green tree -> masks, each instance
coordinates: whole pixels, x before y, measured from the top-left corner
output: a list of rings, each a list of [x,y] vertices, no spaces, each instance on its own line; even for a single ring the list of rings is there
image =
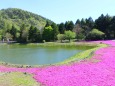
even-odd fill
[[[17,30],[15,26],[13,24],[12,27],[10,31],[10,33],[13,37],[13,40],[16,40],[16,36]]]
[[[29,30],[29,37],[28,38],[30,42],[36,42],[40,41],[41,37],[40,34],[40,30],[35,27],[31,26]]]
[[[88,28],[93,29],[94,25],[94,22],[92,18],[90,17],[87,19],[85,19],[87,27],[90,27]]]
[[[13,36],[9,33],[7,33],[6,32],[5,37],[7,41],[8,43],[10,39],[11,41]]]
[[[65,35],[63,34],[59,34],[57,35],[58,41],[59,39],[62,43],[62,39],[63,41],[65,39]]]
[[[44,40],[49,41],[53,40],[52,37],[53,39],[52,35],[53,37],[53,28],[50,26],[46,27],[45,27],[42,35],[43,39]]]
[[[53,30],[53,38],[51,39],[56,40],[57,40],[57,36],[59,32],[58,30],[58,26],[54,23],[52,23],[51,26]]]
[[[104,32],[97,30],[99,29],[93,29],[93,30],[89,32],[88,37],[87,35],[86,40],[100,40],[104,39],[105,35],[105,33],[102,33]]]
[[[73,32],[77,33],[76,34],[76,39],[79,40],[83,40],[85,36],[84,35],[83,33],[84,31],[77,22],[74,27]]]
[[[113,35],[113,37],[111,37],[115,39],[115,16],[113,16],[113,17],[110,24],[111,35]]]
[[[35,27],[34,30],[34,34],[35,42],[39,42],[41,40],[41,36],[40,31],[39,29]]]
[[[28,40],[28,32],[25,24],[22,24],[21,28],[20,29],[20,35],[18,41],[21,42],[27,42]]]
[[[29,32],[28,36],[29,34],[28,39],[29,41],[33,42],[33,38],[35,38],[33,36],[34,32],[33,34],[34,30],[34,26],[31,26],[29,29],[28,34]]]
[[[2,40],[2,34],[3,30],[0,30],[0,40]]]
[[[28,40],[28,30],[26,29],[25,28],[22,32],[22,42],[27,42]]]
[[[94,22],[92,18],[90,17],[87,19],[82,18],[80,21],[79,18],[76,22],[73,30],[74,30],[75,33],[76,31],[76,35],[77,39],[84,39],[92,29],[94,26]],[[80,28],[81,28],[81,29],[80,30]]]
[[[71,30],[72,31],[74,27],[74,23],[71,21],[66,21],[65,26],[66,30]]]
[[[11,27],[13,25],[17,28],[21,28],[22,24],[24,24],[29,25],[25,27],[29,28],[31,24],[33,26],[34,26],[38,28],[40,27],[43,28],[48,20],[49,24],[50,23],[51,26],[52,21],[50,21],[50,20],[43,17],[39,15],[26,11],[22,10],[23,9],[11,8],[7,8],[9,9],[4,9],[0,10],[0,29],[6,28],[7,30],[9,27],[7,29],[7,25],[10,24]]]
[[[86,20],[83,18],[82,17],[80,24],[82,28],[86,25]]]
[[[58,26],[60,34],[64,34],[64,33],[66,29],[65,28],[65,24],[64,23],[60,23]]]
[[[7,26],[5,21],[3,24],[2,30],[3,29],[2,34],[3,40],[5,36],[7,31]]]
[[[75,25],[79,24],[79,26],[81,22],[78,18],[75,24]]]
[[[65,34],[65,38],[69,40],[70,43],[70,40],[76,37],[76,36],[75,32],[73,32],[69,30],[70,31],[65,31],[64,36]]]
[[[47,20],[46,23],[45,27],[51,26],[52,22],[51,22]]]
[[[112,19],[108,14],[105,16],[102,14],[99,18],[95,20],[95,28],[96,28],[105,33],[106,35],[106,39],[110,39],[111,37],[111,33],[110,35],[111,31],[110,27],[111,23],[111,19]]]

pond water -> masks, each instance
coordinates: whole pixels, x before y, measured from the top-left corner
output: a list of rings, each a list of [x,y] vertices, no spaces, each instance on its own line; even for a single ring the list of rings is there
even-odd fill
[[[0,61],[7,62],[7,63],[16,64],[31,65],[37,65],[52,64],[57,63],[63,61],[72,56],[76,54],[85,50],[87,49],[85,48],[86,49],[82,48],[77,49],[77,47],[66,47],[68,46],[64,47],[60,46],[61,47],[57,46],[59,47],[47,47],[35,45],[14,45],[16,44],[12,45],[12,44],[10,45],[0,45]]]

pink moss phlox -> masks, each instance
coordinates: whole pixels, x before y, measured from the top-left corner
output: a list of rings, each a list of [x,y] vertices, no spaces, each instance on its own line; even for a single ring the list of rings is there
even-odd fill
[[[15,72],[13,71],[27,72],[33,74],[34,74],[34,79],[39,82],[46,86],[115,86],[115,46],[115,41],[107,40],[109,41],[94,41],[99,43],[101,43],[99,42],[105,43],[111,46],[103,48],[102,48],[96,51],[94,56],[90,59],[92,60],[84,61],[79,62],[81,63],[75,63],[70,65],[54,66],[47,67],[43,68],[9,68],[4,66],[0,66],[0,72],[9,72],[7,71]],[[96,62],[92,62],[95,60],[100,60]]]

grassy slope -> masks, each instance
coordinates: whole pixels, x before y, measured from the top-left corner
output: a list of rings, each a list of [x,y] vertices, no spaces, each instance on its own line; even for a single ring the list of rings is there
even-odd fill
[[[9,9],[4,9],[0,10],[0,29],[3,29],[8,27],[8,28],[12,26],[10,25],[14,25],[17,29],[20,29],[20,26],[22,26],[22,24],[26,24],[27,27],[31,27],[29,26],[32,25],[40,29],[44,27],[46,23],[46,21],[53,22],[51,21],[50,20],[39,15],[31,12],[26,11],[21,9],[15,8],[7,8]],[[5,26],[7,27],[4,27]]]
[[[85,59],[92,57],[94,51],[95,51],[100,48],[108,46],[104,44],[98,44],[97,47],[90,49],[87,50],[83,52],[81,52],[71,57],[64,61],[59,63],[60,64],[67,64],[71,62],[79,61]]]
[[[40,86],[32,77],[32,75],[22,73],[18,72],[14,72],[10,73],[0,73],[0,86]]]

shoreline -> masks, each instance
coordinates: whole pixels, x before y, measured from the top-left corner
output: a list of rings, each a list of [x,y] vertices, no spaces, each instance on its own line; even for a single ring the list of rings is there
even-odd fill
[[[35,44],[37,43],[30,43],[25,45],[35,45],[48,47],[46,46],[50,47],[51,45],[52,47],[63,46],[71,47],[72,46],[78,47],[84,45],[82,46],[90,47],[94,47],[90,49],[89,49],[74,55],[75,56],[72,56],[65,60],[61,62],[53,64],[39,65],[27,65],[19,64],[15,64],[4,62],[0,62],[0,65],[9,67],[22,68],[31,68],[42,67],[55,66],[62,65],[71,64],[73,62],[80,61],[84,59],[86,59],[86,57],[89,57],[91,52],[92,52],[101,47],[99,43],[96,44],[87,42],[83,43],[85,42],[81,42],[73,43],[74,42],[70,43],[55,43],[49,42],[51,43],[42,43],[38,44],[40,43]],[[83,52],[84,54],[87,53],[88,51],[88,54],[87,55],[82,57],[83,58],[76,58],[82,55]],[[16,44],[14,45],[19,45],[19,43],[14,43],[14,44],[10,44],[11,45],[13,45]],[[9,45],[9,44],[3,43],[6,45]],[[73,61],[72,58],[76,59]]]

